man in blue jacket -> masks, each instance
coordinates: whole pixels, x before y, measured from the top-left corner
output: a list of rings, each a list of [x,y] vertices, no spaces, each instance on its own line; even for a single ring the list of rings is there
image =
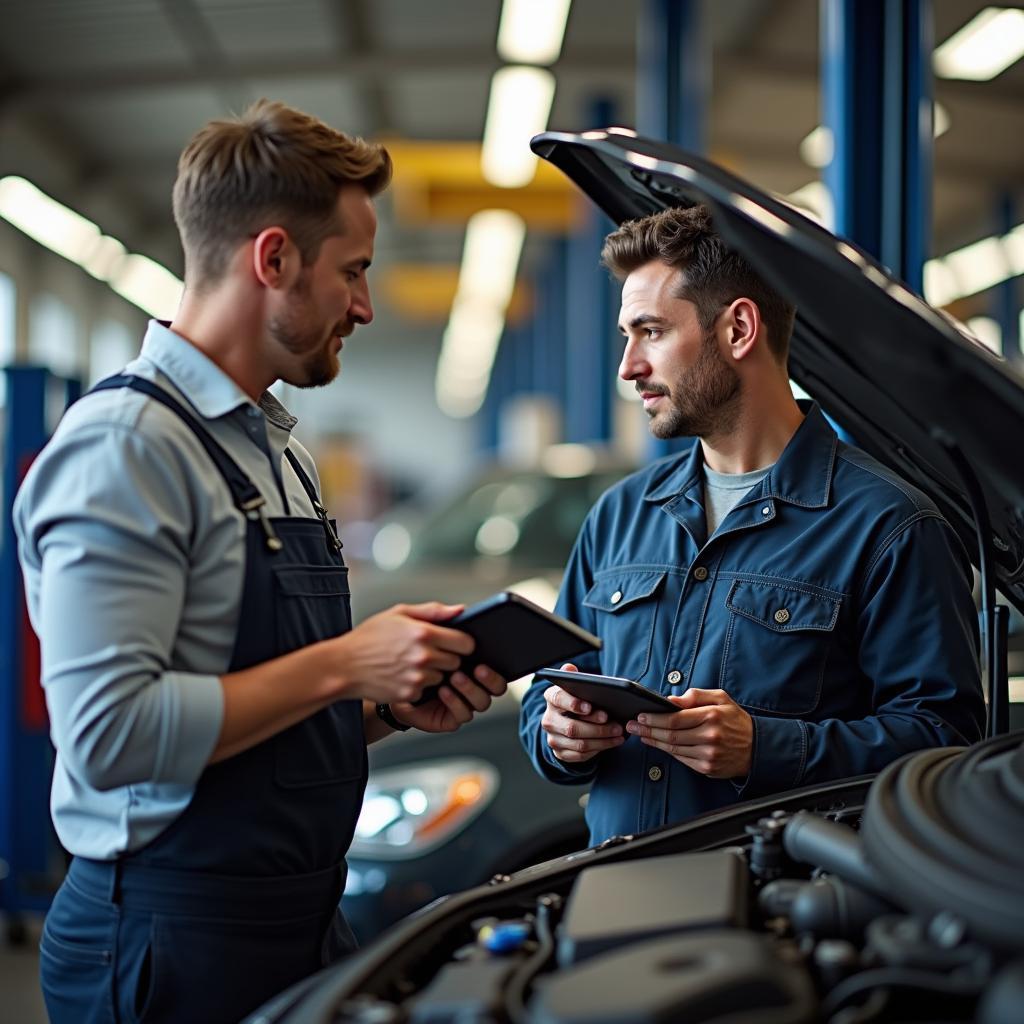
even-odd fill
[[[696,437],[692,446],[625,479],[600,498],[581,530],[565,575],[556,611],[604,638],[603,651],[579,658],[576,668],[634,679],[668,696],[679,710],[620,724],[555,685],[537,680],[524,699],[520,736],[539,773],[559,784],[593,784],[587,812],[592,842],[653,828],[758,795],[870,772],[917,748],[971,743],[982,736],[983,708],[969,562],[956,535],[928,498],[862,452],[840,441],[817,406],[793,400],[786,361],[795,310],[717,237],[705,207],[665,211],[624,225],[607,238],[601,260],[623,284],[619,329],[627,339],[618,374],[636,385],[656,438]]]

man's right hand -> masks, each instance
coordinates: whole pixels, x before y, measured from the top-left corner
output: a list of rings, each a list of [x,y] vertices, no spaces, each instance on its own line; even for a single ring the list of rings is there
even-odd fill
[[[425,687],[439,683],[445,673],[458,669],[463,656],[471,654],[476,642],[465,632],[439,625],[462,612],[464,606],[430,602],[414,605],[400,604],[370,617],[346,634],[325,643],[336,646],[340,671],[348,682],[346,697],[359,697],[377,703],[417,701]]]
[[[609,721],[606,711],[593,708],[590,703],[575,697],[557,685],[552,685],[543,693],[547,706],[541,721],[541,727],[547,734],[547,743],[557,759],[569,763],[587,762],[601,752],[621,745],[626,739],[621,725]],[[565,670],[577,671],[577,667],[568,662],[561,667]]]

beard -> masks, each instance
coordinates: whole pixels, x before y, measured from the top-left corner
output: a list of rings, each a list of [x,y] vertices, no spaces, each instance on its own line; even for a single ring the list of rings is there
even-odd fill
[[[333,350],[337,331],[337,325],[329,329],[313,321],[310,310],[308,278],[301,275],[290,290],[284,312],[269,321],[268,330],[272,338],[288,353],[302,357],[299,372],[293,375],[295,379],[282,377],[287,383],[300,388],[324,387],[336,378],[340,370],[340,360]]]
[[[736,424],[740,411],[741,385],[739,376],[720,354],[714,335],[709,333],[703,337],[700,353],[695,363],[680,374],[670,387],[639,381],[635,382],[638,392],[648,392],[667,396],[669,406],[649,411],[652,435],[661,439],[684,437],[709,438],[729,432]]]

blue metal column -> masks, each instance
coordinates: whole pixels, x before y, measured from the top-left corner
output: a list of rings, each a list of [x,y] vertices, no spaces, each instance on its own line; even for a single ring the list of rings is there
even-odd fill
[[[568,315],[565,355],[566,359],[565,426],[564,434],[566,441],[607,443],[612,435],[612,401],[614,392],[617,346],[613,345],[615,336],[614,319],[610,319],[612,307],[612,289],[608,274],[598,265],[604,238],[614,227],[611,221],[588,202],[582,212],[581,221],[567,241],[567,293]],[[609,127],[614,117],[612,103],[602,99],[593,102],[589,120],[597,128]]]
[[[535,305],[531,331],[533,350],[533,376],[531,390],[536,393],[550,395],[564,411],[568,401],[565,382],[566,364],[567,298],[566,276],[568,242],[563,238],[553,238],[547,248],[547,254],[535,277]]]
[[[1002,355],[1019,370],[1024,366],[1024,353],[1022,353],[1020,330],[1021,300],[1020,277],[1010,277],[993,289],[993,315],[1000,327],[1002,336]],[[1016,206],[1014,194],[1008,193],[1000,198],[997,211],[997,233],[1001,235],[1005,234],[1017,226]]]
[[[931,9],[926,0],[821,0],[822,77],[824,124],[831,130],[834,144],[833,159],[823,175],[832,195],[835,212],[835,231],[863,248],[920,294],[930,235],[933,130],[931,69],[932,37]]]
[[[701,13],[701,0],[645,0],[638,23],[637,44],[637,101],[636,122],[640,134],[665,140],[697,153],[703,152],[710,80],[710,50],[703,35]]]
[[[695,153],[702,153],[706,146],[706,123],[710,85],[710,47],[704,37],[701,0],[645,0],[638,25],[637,42],[637,99],[636,122],[640,134],[670,142]],[[651,437],[648,446],[649,458],[658,458],[679,450],[688,443],[682,439],[663,440]],[[644,415],[638,406],[637,415]]]
[[[60,380],[41,367],[13,366],[2,369],[6,382],[5,428],[2,462],[3,502],[0,514],[0,656],[0,906],[9,916],[9,929],[13,936],[21,912],[46,909],[61,874],[60,853],[49,818],[49,787],[53,767],[48,718],[41,683],[39,647],[28,618],[11,514],[14,496],[31,463],[47,441],[52,427],[48,410],[56,403],[58,412],[80,395],[80,382]]]

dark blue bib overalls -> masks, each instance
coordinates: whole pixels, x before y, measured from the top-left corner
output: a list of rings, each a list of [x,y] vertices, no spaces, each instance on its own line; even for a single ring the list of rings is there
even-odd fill
[[[233,1023],[288,986],[354,948],[354,940],[338,909],[346,872],[344,856],[352,838],[366,781],[367,763],[361,700],[343,700],[237,755],[204,769],[187,809],[148,846],[108,863],[75,857],[46,919],[41,945],[41,974],[47,1009],[54,1024],[157,1022]],[[336,536],[312,484],[291,452],[285,451],[319,518],[264,517],[262,496],[190,410],[154,384],[139,378],[117,377],[101,383],[94,390],[127,386],[143,392],[179,414],[206,449],[246,518],[245,574],[240,617],[229,671],[242,670],[351,629],[347,572]]]

